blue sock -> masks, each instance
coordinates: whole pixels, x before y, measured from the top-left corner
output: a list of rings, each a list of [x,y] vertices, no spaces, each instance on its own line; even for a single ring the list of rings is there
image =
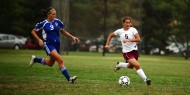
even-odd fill
[[[66,67],[62,67],[61,70],[62,74],[65,76],[68,81],[69,81],[70,77],[69,73],[67,71]]]
[[[44,64],[45,58],[36,58],[38,57],[34,58],[34,63],[37,62],[43,64]]]

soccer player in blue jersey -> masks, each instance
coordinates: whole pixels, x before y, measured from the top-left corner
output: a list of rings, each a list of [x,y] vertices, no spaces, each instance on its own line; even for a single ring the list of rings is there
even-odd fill
[[[33,36],[38,42],[41,47],[46,51],[47,55],[49,55],[49,58],[39,58],[34,55],[33,54],[30,63],[29,61],[30,67],[34,64],[37,63],[45,64],[43,65],[53,66],[56,60],[57,61],[59,68],[64,76],[65,76],[68,82],[72,83],[76,80],[77,76],[70,77],[70,76],[65,66],[62,58],[59,53],[60,51],[60,43],[59,34],[60,32],[64,35],[73,39],[74,42],[79,42],[79,39],[75,37],[65,30],[64,31],[64,26],[63,22],[56,18],[56,10],[54,8],[50,7],[45,10],[43,10],[44,15],[47,16],[47,20],[46,18],[44,21],[37,23],[35,28],[33,29],[31,33]],[[37,32],[40,30],[42,30],[42,34],[43,38],[42,40],[37,34]]]

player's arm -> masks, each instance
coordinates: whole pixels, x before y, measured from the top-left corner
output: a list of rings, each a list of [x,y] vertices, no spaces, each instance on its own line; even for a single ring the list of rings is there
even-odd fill
[[[37,32],[35,28],[31,31],[31,33],[33,36],[38,42],[41,47],[43,46],[43,40],[40,39],[36,32]]]
[[[124,43],[129,42],[140,42],[140,37],[138,33],[137,32],[134,36],[136,37],[133,39],[126,39],[125,38]]]
[[[112,38],[112,37],[117,36],[113,33],[112,33],[108,36],[107,41],[105,47],[107,50],[109,47],[110,42]]]
[[[61,32],[63,34],[68,37],[72,38],[74,42],[79,42],[80,40],[76,37],[72,35],[68,32],[66,30],[62,29]]]

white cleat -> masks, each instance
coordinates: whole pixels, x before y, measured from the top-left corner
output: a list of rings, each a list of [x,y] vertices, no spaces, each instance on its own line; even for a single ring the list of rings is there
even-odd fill
[[[71,77],[69,81],[70,83],[74,83],[77,78],[77,76],[72,76],[74,77]]]
[[[29,63],[29,64],[31,68],[34,63],[34,58],[36,58],[35,54],[34,56],[33,54]]]
[[[117,62],[117,63],[114,70],[115,70],[115,72],[119,70],[121,68],[117,65],[119,65],[119,62]]]

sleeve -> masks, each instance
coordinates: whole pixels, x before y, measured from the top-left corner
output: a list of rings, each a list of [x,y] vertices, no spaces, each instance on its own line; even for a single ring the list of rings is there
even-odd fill
[[[119,35],[120,31],[120,29],[118,29],[115,31],[114,32],[115,35]]]
[[[133,35],[134,35],[138,33],[137,29],[133,28]]]
[[[58,21],[58,26],[62,29],[64,29],[64,25],[65,26],[63,22],[59,20]]]
[[[37,23],[35,27],[36,29],[36,31],[38,31],[42,28],[43,24],[43,22],[38,22],[40,23]]]

